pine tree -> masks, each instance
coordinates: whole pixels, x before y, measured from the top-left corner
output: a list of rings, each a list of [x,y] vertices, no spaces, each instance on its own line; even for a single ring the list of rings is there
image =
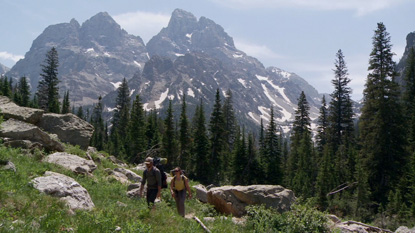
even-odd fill
[[[38,86],[38,90],[36,94],[37,95],[40,108],[52,113],[59,113],[60,108],[59,97],[59,89],[58,85],[59,81],[58,76],[58,69],[59,63],[57,50],[53,47],[52,49],[47,52],[46,57],[44,64],[41,65],[42,69],[42,73],[39,75],[43,78],[39,82]]]
[[[61,113],[63,114],[70,113],[70,106],[69,95],[69,91],[67,91],[64,95],[63,101],[62,104],[62,109]]]
[[[338,174],[334,174],[338,179],[340,184],[351,181],[354,171],[354,162],[352,148],[351,148],[354,144],[354,129],[352,103],[350,98],[351,88],[347,86],[351,81],[348,77],[348,71],[342,50],[338,50],[336,54],[335,66],[334,73],[335,75],[332,81],[334,88],[329,106],[327,133],[327,141],[332,152],[336,154],[336,158],[335,161],[337,165],[335,170]]]
[[[189,122],[187,116],[187,114],[186,95],[184,93],[182,103],[180,119],[180,129],[179,134],[180,146],[180,150],[178,162],[178,166],[186,170],[189,167],[190,159],[191,140],[190,135]]]
[[[105,133],[104,122],[102,115],[103,108],[102,103],[102,97],[100,96],[99,95],[98,102],[94,107],[91,118],[91,123],[94,127],[94,131],[92,136],[90,145],[96,147],[98,151],[100,151],[104,149],[105,142],[104,142],[106,131]]]
[[[209,162],[209,139],[207,133],[205,115],[204,109],[202,101],[198,107],[197,107],[194,118],[196,123],[193,136],[194,140],[193,151],[194,158],[192,159],[192,163],[195,167],[192,170],[191,175],[192,175],[203,184],[210,184],[212,183],[209,177],[210,170],[210,166],[213,166]]]
[[[233,170],[232,179],[234,184],[237,185],[247,185],[248,181],[248,177],[247,168],[249,160],[245,136],[245,130],[243,127],[242,131],[238,137],[237,139],[236,137],[235,147],[233,159]]]
[[[405,68],[405,72],[404,79],[405,83],[403,95],[403,108],[406,118],[408,134],[408,140],[410,148],[409,148],[411,153],[415,153],[415,50],[413,46],[409,51],[407,59],[407,63]]]
[[[79,105],[78,110],[76,114],[79,118],[84,119],[84,113],[83,108],[84,107],[80,106]]]
[[[145,114],[141,100],[139,95],[136,95],[135,101],[133,101],[130,118],[129,127],[128,126],[129,132],[129,139],[131,150],[130,148],[131,153],[129,159],[132,163],[133,162],[137,163],[146,159],[142,153],[146,148],[146,144],[145,131],[146,127],[145,122]]]
[[[127,156],[125,155],[129,153],[128,148],[129,150],[128,143],[126,140],[128,132],[128,126],[130,111],[130,93],[126,79],[124,77],[123,81],[117,90],[116,106],[112,120],[111,137],[110,141],[114,145],[113,149],[113,153],[116,155]]]
[[[293,132],[291,138],[291,152],[288,160],[287,173],[288,177],[287,182],[290,187],[297,193],[306,197],[310,197],[314,186],[314,173],[313,169],[314,167],[312,158],[313,154],[310,124],[311,126],[311,120],[309,116],[309,112],[310,108],[305,96],[304,92],[301,92],[298,102],[298,107],[295,113],[295,120],[293,124]]]
[[[237,124],[234,110],[233,106],[233,102],[232,93],[230,89],[228,89],[226,93],[226,95],[223,106],[223,114],[225,123],[224,128],[225,134],[225,138],[229,153],[231,153],[233,149],[233,148],[236,138],[235,134],[237,129]]]
[[[164,125],[165,129],[162,140],[162,143],[163,155],[167,158],[169,166],[166,167],[168,168],[172,168],[177,165],[177,160],[176,162],[177,154],[177,144],[175,127],[174,122],[172,103],[170,99],[169,104],[167,111],[167,115],[164,121]]]
[[[20,96],[20,105],[26,107],[30,106],[29,105],[30,97],[30,87],[25,76],[24,76],[20,78],[18,85],[18,92]]]
[[[211,167],[211,172],[209,173],[212,183],[218,184],[224,179],[222,172],[224,157],[224,153],[226,153],[226,145],[224,127],[225,124],[222,111],[220,95],[219,89],[217,89],[215,97],[215,101],[212,114],[211,114],[209,126],[210,136],[210,152],[211,154],[209,164],[210,169]]]
[[[277,128],[274,117],[274,111],[272,107],[271,109],[270,116],[270,120],[266,131],[265,140],[265,149],[263,157],[264,162],[265,166],[264,166],[266,177],[267,178],[266,182],[270,184],[281,184],[282,180],[281,161],[281,156],[278,139]]]
[[[322,154],[324,148],[327,143],[327,139],[328,115],[328,111],[325,96],[324,94],[322,100],[322,105],[320,108],[320,114],[318,120],[317,136],[316,137],[317,145],[317,149],[320,154]]]
[[[415,216],[415,49],[412,47],[409,51],[407,62],[405,69],[405,73],[404,78],[405,83],[403,95],[402,100],[403,106],[404,116],[406,116],[405,123],[407,131],[408,149],[411,156],[410,159],[408,171],[406,175],[408,182],[406,189],[407,197],[406,195],[405,199],[409,200],[408,206],[410,206],[412,215]]]
[[[159,142],[160,144],[160,137],[161,139],[159,127],[158,114],[156,110],[151,110],[149,114],[148,113],[147,122],[146,133],[145,133],[147,141],[146,149],[155,149],[160,147]]]
[[[10,97],[12,97],[12,91],[10,85],[10,83],[7,77],[8,76],[4,76],[2,88],[2,92],[3,96]],[[11,82],[11,79],[10,80]]]
[[[378,23],[377,28],[373,37],[373,47],[370,57],[368,70],[371,72],[368,75],[364,91],[364,100],[360,122],[360,140],[362,148],[360,152],[361,159],[363,163],[363,170],[367,172],[368,182],[371,189],[371,199],[376,202],[384,205],[387,200],[387,195],[394,185],[398,183],[402,173],[402,169],[407,162],[407,157],[404,150],[405,144],[404,132],[402,115],[399,97],[399,90],[397,84],[394,80],[397,74],[395,70],[395,63],[392,58],[393,54],[391,50],[390,37],[383,23]]]

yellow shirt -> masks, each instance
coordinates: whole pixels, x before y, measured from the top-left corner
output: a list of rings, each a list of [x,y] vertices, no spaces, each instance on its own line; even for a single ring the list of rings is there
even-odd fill
[[[184,189],[185,189],[185,179],[187,179],[187,177],[183,176],[181,176],[181,180],[177,180],[176,177],[176,175],[172,181],[173,183],[174,181],[174,189],[178,191],[180,191]]]

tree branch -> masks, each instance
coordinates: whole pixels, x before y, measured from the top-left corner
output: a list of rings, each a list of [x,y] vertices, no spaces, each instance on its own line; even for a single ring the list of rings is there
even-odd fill
[[[356,184],[359,182],[355,182],[349,185],[346,185],[346,186],[337,190],[331,192],[327,194],[327,196],[335,194],[340,192],[346,189],[351,187],[351,186]],[[342,186],[346,184],[343,184],[337,187],[337,188]]]

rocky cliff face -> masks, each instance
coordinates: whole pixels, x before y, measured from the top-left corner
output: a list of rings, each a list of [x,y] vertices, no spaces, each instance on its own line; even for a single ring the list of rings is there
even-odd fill
[[[23,60],[19,61],[7,75],[16,78],[25,75],[30,79],[32,92],[36,91],[42,64],[46,53],[53,46],[58,49],[59,63],[60,92],[70,90],[71,103],[86,105],[96,102],[99,95],[106,96],[103,100],[107,110],[114,108],[117,87],[124,77],[128,80],[132,99],[139,93],[146,109],[158,109],[167,106],[168,98],[172,100],[178,114],[183,95],[186,94],[190,115],[193,109],[203,99],[208,114],[213,105],[215,92],[219,88],[224,97],[227,89],[232,90],[235,112],[243,124],[259,124],[261,119],[268,121],[271,108],[274,109],[276,120],[287,125],[293,120],[298,97],[303,89],[311,106],[311,117],[316,119],[320,102],[320,94],[303,79],[295,74],[273,67],[266,68],[255,58],[249,56],[235,47],[232,37],[228,35],[220,25],[205,17],[198,19],[189,12],[178,9],[173,12],[169,25],[164,28],[145,45],[140,37],[130,35],[125,31],[106,13],[99,13],[88,20],[81,25],[74,19],[67,23],[49,26],[35,41]]]
[[[186,94],[190,112],[202,99],[209,113],[209,107],[213,106],[215,91],[219,88],[224,97],[229,88],[232,92],[235,111],[240,121],[246,124],[259,124],[262,117],[267,123],[271,108],[275,109],[275,116],[280,123],[287,126],[293,120],[299,94],[304,90],[311,107],[311,117],[316,119],[320,102],[320,96],[316,90],[300,77],[293,73],[287,72],[275,67],[266,68],[256,59],[247,55],[235,47],[232,37],[227,34],[222,27],[209,19],[202,17],[198,20],[191,13],[178,9],[173,12],[170,23],[148,42],[147,49],[152,58],[146,63],[143,72],[134,76],[129,82],[133,100],[135,95],[139,94],[147,109],[161,108],[166,107],[170,98],[178,113],[183,94]],[[103,101],[111,109],[115,104],[116,93],[111,93]]]
[[[415,32],[412,32],[408,34],[406,38],[406,45],[404,53],[401,58],[397,65],[397,70],[399,73],[400,74],[398,78],[397,79],[398,83],[403,84],[404,84],[405,67],[406,67],[407,59],[409,52],[411,48],[415,47]]]
[[[106,13],[99,13],[88,20],[81,25],[74,19],[69,22],[50,26],[45,29],[44,32],[35,39],[29,52],[26,53],[25,58],[19,61],[6,75],[17,78],[24,75],[30,79],[32,94],[36,91],[40,76],[41,70],[41,65],[44,61],[46,53],[53,47],[56,47],[59,55],[59,66],[60,92],[63,93],[70,89],[71,101],[78,104],[90,104],[97,101],[98,96],[106,94],[114,90],[118,82],[121,82],[124,77],[130,78],[142,68],[148,57],[144,43],[140,37],[131,35],[125,31]]]
[[[9,68],[0,63],[0,76],[5,74],[6,73],[10,70]]]

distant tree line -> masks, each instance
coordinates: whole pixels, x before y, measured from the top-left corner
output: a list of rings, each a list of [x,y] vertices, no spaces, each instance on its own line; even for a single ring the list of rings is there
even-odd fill
[[[141,163],[148,155],[168,158],[167,170],[179,165],[185,170],[188,176],[205,184],[225,185],[274,184],[282,185],[293,190],[297,196],[307,199],[317,207],[342,217],[346,216],[368,222],[386,215],[394,217],[394,224],[414,223],[415,217],[415,53],[413,48],[409,51],[404,76],[404,86],[400,87],[395,80],[397,74],[389,35],[383,23],[378,23],[372,39],[373,46],[369,59],[368,74],[363,95],[363,105],[361,116],[354,116],[348,68],[342,50],[338,50],[335,56],[332,84],[334,88],[328,101],[323,97],[317,123],[317,133],[313,136],[309,114],[310,108],[304,92],[300,94],[290,137],[284,135],[274,118],[274,109],[270,107],[270,118],[265,126],[262,120],[258,132],[248,132],[236,120],[231,89],[223,96],[218,88],[210,117],[206,120],[205,105],[201,99],[192,118],[187,115],[186,95],[181,96],[181,105],[179,119],[175,119],[171,100],[163,119],[157,110],[145,111],[139,94],[131,101],[126,78],[117,90],[116,105],[111,122],[104,121],[102,98],[85,114],[81,105],[76,114],[80,117],[89,121],[95,128],[90,145],[133,163]],[[0,78],[0,93],[11,98],[20,105],[41,108],[48,112],[76,113],[74,107],[70,111],[69,92],[64,93],[63,103],[59,103],[57,70],[58,60],[56,49],[52,48],[47,55],[36,95],[30,100],[29,88],[25,76],[15,85],[6,77]]]

